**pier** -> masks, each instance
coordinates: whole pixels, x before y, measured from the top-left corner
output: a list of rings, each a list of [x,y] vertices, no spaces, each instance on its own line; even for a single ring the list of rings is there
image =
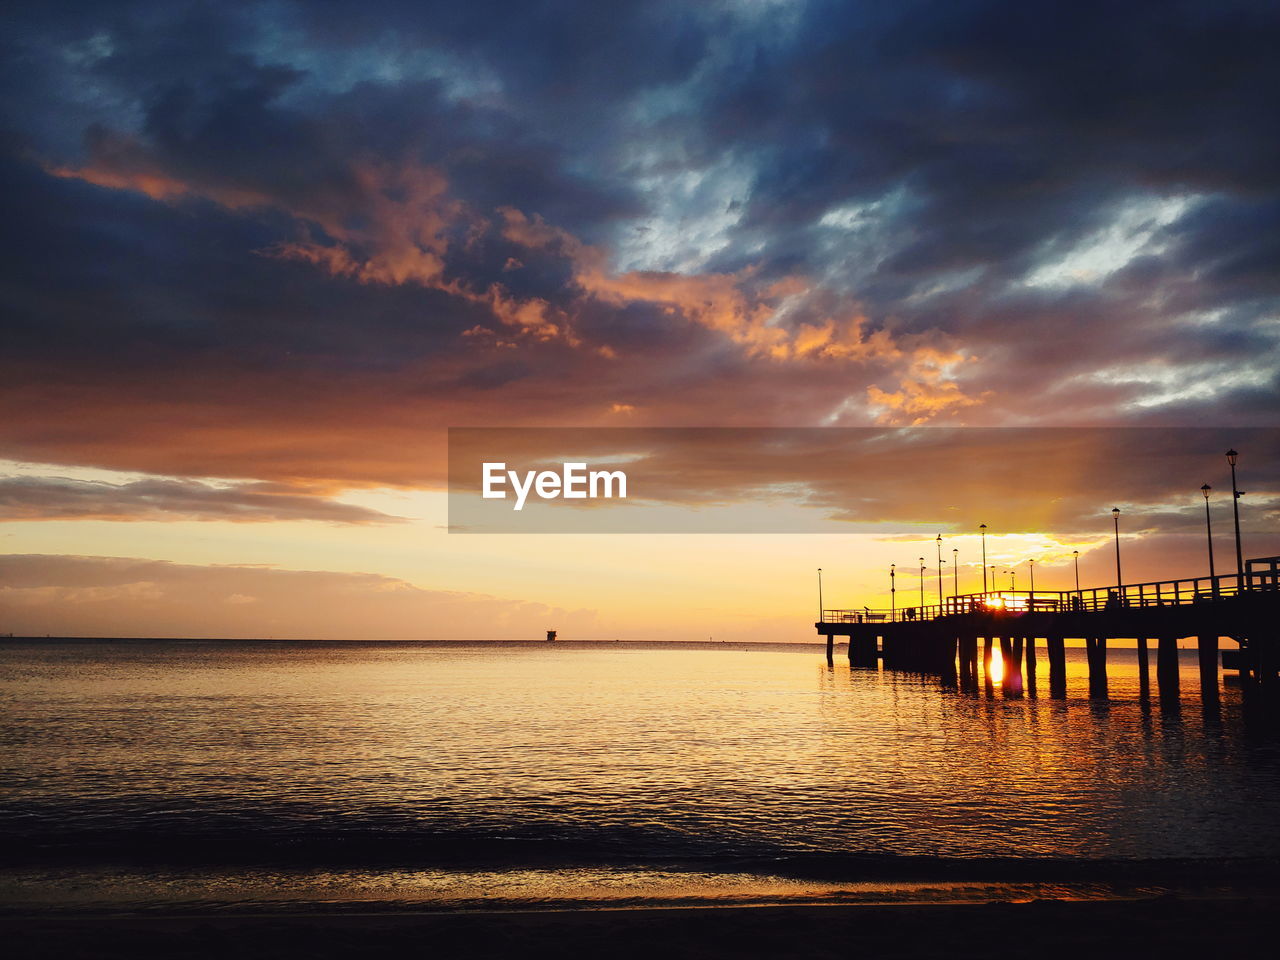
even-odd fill
[[[836,637],[847,637],[850,666],[904,670],[934,674],[975,690],[979,684],[978,657],[989,687],[993,646],[999,646],[1004,667],[1001,683],[1006,695],[1020,696],[1025,688],[1035,691],[1042,643],[1051,698],[1066,696],[1065,642],[1082,639],[1087,653],[1090,696],[1107,697],[1107,642],[1119,639],[1137,640],[1141,687],[1149,688],[1149,648],[1156,649],[1156,677],[1161,698],[1176,700],[1179,686],[1178,641],[1190,637],[1197,643],[1202,698],[1217,702],[1221,638],[1235,642],[1239,649],[1222,650],[1223,667],[1238,671],[1244,684],[1276,690],[1280,679],[1280,556],[1247,560],[1243,573],[1071,590],[1000,590],[946,597],[939,604],[878,609],[823,609],[815,628],[826,637],[828,661],[833,660]]]

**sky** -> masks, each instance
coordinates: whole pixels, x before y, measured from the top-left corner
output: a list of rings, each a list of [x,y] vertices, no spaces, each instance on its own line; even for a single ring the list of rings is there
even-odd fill
[[[833,606],[882,605],[890,562],[909,568],[942,531],[972,589],[979,585],[979,521],[1001,571],[1037,559],[1043,584],[1069,587],[1075,549],[1086,584],[1114,576],[1109,508],[1124,504],[1126,580],[1205,574],[1200,484],[1213,486],[1218,558],[1233,568],[1226,447],[1240,447],[1246,555],[1279,554],[1276,416],[1280,404],[1280,128],[1274,119],[1280,8],[1262,3],[734,2],[236,4],[169,2],[19,3],[0,28],[0,167],[4,261],[0,285],[0,632],[130,636],[535,637],[554,627],[564,636],[810,640],[819,565]],[[871,429],[1197,427],[1211,434],[1115,470],[1010,472],[1007,444],[973,452],[993,473],[961,507],[909,457],[807,473],[756,450],[739,450],[741,510],[808,509],[835,531],[849,528],[868,479],[914,494],[892,517],[933,525],[917,533],[470,535],[447,531],[446,429],[473,427],[866,427]],[[707,495],[697,457],[665,449],[670,509],[693,509]],[[1010,493],[1057,506],[1045,528],[995,521]]]

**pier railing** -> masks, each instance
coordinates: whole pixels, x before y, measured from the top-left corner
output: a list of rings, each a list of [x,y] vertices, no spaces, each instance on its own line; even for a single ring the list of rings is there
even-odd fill
[[[1280,556],[1249,560],[1244,573],[1087,588],[1067,591],[1041,590],[1030,591],[998,590],[942,598],[942,603],[897,605],[890,608],[823,609],[823,623],[878,623],[918,621],[978,612],[1002,611],[1012,613],[1059,612],[1089,612],[1213,603],[1250,591],[1280,591]]]

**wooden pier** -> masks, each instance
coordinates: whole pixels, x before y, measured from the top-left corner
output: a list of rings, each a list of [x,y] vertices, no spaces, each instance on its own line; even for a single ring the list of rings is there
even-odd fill
[[[940,604],[876,610],[824,609],[816,631],[826,636],[828,661],[834,658],[835,637],[847,637],[849,662],[854,667],[877,667],[934,674],[975,689],[979,683],[978,659],[983,661],[982,675],[990,686],[992,650],[998,644],[1004,666],[1002,684],[1005,695],[1021,695],[1024,685],[1034,690],[1040,664],[1038,644],[1042,642],[1047,663],[1050,698],[1066,696],[1065,640],[1082,639],[1087,653],[1090,696],[1107,697],[1107,650],[1110,639],[1137,640],[1141,686],[1149,687],[1149,648],[1155,645],[1157,681],[1162,699],[1176,699],[1179,683],[1178,640],[1192,637],[1198,645],[1201,694],[1207,703],[1218,699],[1219,642],[1224,637],[1238,644],[1239,650],[1225,650],[1223,660],[1249,685],[1280,689],[1280,556],[1248,560],[1244,573],[1065,591],[998,590],[944,598]]]

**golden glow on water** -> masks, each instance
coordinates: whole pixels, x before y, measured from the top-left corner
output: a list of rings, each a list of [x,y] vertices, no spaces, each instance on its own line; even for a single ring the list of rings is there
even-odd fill
[[[993,643],[989,677],[992,684],[1000,684],[1004,676],[1004,666],[1002,652],[998,643]]]
[[[129,857],[201,857],[211,836],[230,865],[238,855],[261,864],[264,849],[306,866],[279,880],[279,898],[332,881],[346,890],[333,895],[465,900],[485,893],[516,899],[694,896],[703,899],[824,895],[821,886],[784,879],[812,859],[852,858],[848,882],[876,881],[874,862],[971,862],[973,858],[1170,858],[1280,855],[1280,757],[1223,747],[1243,740],[1240,691],[1227,685],[1213,715],[1199,706],[1195,651],[1183,651],[1180,704],[1140,698],[1135,651],[1112,650],[1108,700],[1090,699],[1083,650],[1068,650],[1067,698],[1049,700],[1045,657],[1037,683],[1003,691],[999,646],[992,648],[992,690],[956,690],[917,674],[826,664],[821,648],[604,644],[383,645],[160,643],[0,645],[0,694],[11,707],[0,715],[0,773],[8,787],[0,818],[0,847],[19,838],[55,849],[85,835],[125,838]],[[231,865],[220,878],[158,880],[175,897],[198,896],[206,880],[230,895],[247,887]],[[945,864],[939,878],[966,879]],[[33,878],[27,888],[61,880]]]

